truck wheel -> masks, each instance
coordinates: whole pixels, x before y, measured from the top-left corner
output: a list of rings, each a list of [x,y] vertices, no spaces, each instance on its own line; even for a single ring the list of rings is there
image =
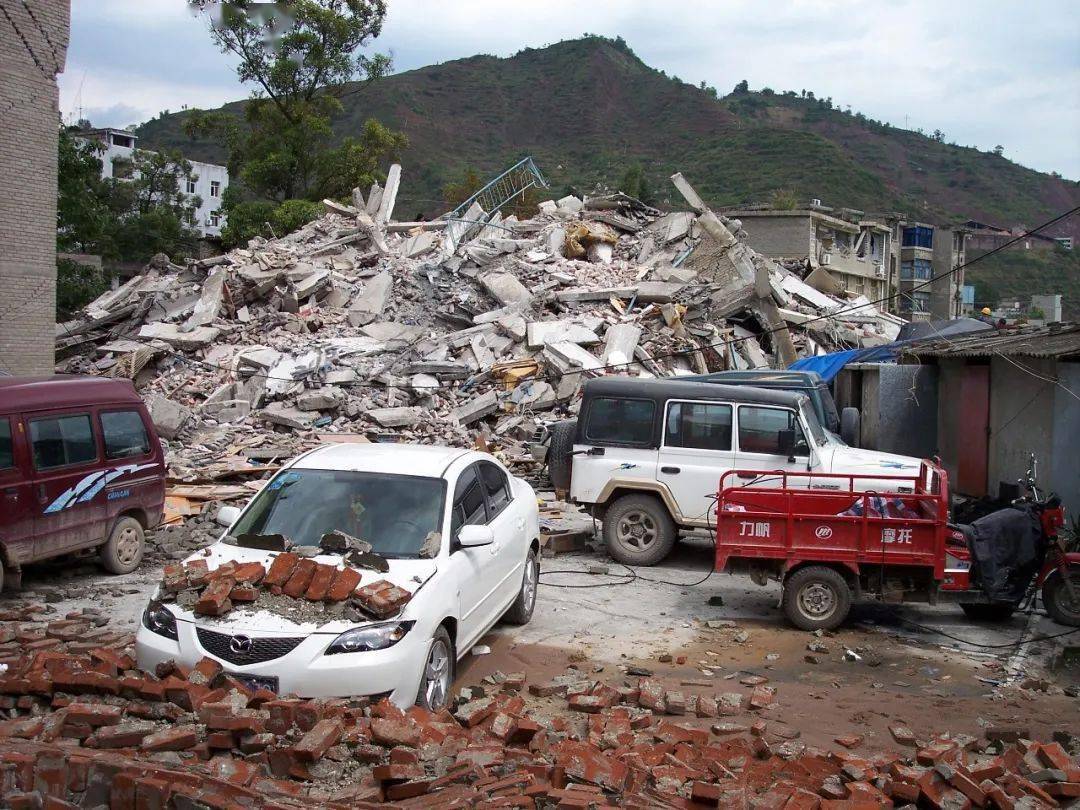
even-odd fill
[[[142,559],[145,545],[145,535],[142,525],[129,515],[118,519],[105,544],[101,547],[100,556],[102,566],[109,572],[115,574],[129,573],[137,568]]]
[[[618,562],[629,565],[651,566],[663,560],[675,545],[677,534],[675,525],[663,504],[651,495],[628,495],[620,498],[606,510],[603,522],[604,539],[610,556]]]
[[[550,439],[547,457],[548,475],[553,487],[558,490],[566,491],[570,489],[572,473],[572,454],[577,424],[575,420],[567,420],[555,423],[550,429]]]
[[[960,606],[968,618],[978,622],[995,623],[1009,621],[1016,609],[1016,605],[1005,604],[961,603]]]
[[[1051,618],[1060,624],[1073,627],[1080,627],[1080,571],[1074,570],[1068,571],[1069,583],[1072,587],[1075,597],[1070,599],[1069,592],[1065,578],[1059,572],[1052,575],[1044,584],[1042,593],[1044,605]]]
[[[842,623],[848,614],[851,603],[851,590],[843,576],[834,569],[822,566],[812,566],[801,569],[788,577],[784,584],[782,604],[784,612],[790,622],[801,630],[833,629]]]

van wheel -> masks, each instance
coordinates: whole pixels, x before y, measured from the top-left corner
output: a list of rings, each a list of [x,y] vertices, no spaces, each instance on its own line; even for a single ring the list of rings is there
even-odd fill
[[[843,576],[832,568],[821,566],[811,566],[800,570],[788,577],[784,584],[782,606],[785,614],[791,623],[802,630],[833,629],[842,623],[849,612],[851,601],[851,590]]]
[[[118,520],[100,552],[101,564],[109,572],[115,574],[124,574],[135,570],[142,560],[145,544],[145,533],[140,523],[132,517],[126,516]]]
[[[647,566],[655,565],[665,558],[674,547],[677,537],[676,527],[665,507],[654,497],[647,495],[627,495],[619,499],[606,510],[603,522],[603,533],[608,552],[613,559],[623,564]]]

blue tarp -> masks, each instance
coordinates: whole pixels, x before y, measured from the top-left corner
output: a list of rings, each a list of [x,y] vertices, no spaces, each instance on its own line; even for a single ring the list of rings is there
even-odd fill
[[[897,342],[874,347],[846,350],[818,356],[803,358],[788,366],[790,370],[818,372],[825,382],[831,382],[843,367],[850,363],[857,362],[887,362],[894,359],[899,348],[909,341],[899,341]]]

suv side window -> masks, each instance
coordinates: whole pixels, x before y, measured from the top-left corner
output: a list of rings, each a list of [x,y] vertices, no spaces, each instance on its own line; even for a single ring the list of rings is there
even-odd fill
[[[739,449],[744,452],[780,455],[785,453],[780,447],[780,431],[795,430],[795,444],[805,440],[800,423],[794,412],[786,409],[754,406],[740,406],[738,431],[739,437]]]
[[[90,462],[97,460],[97,452],[89,414],[78,414],[30,420],[30,433],[35,469],[42,470]]]
[[[488,498],[489,520],[497,516],[509,503],[511,499],[509,482],[505,473],[494,464],[490,462],[479,462],[480,474]]]
[[[460,476],[456,486],[452,510],[451,532],[452,538],[456,538],[458,532],[464,525],[482,525],[487,523],[486,501],[484,492],[477,474],[477,464],[470,467]]]
[[[11,422],[9,418],[5,417],[0,417],[0,470],[10,468],[14,466],[14,449],[11,428]]]
[[[730,451],[732,447],[732,405],[689,402],[668,402],[664,446],[720,451]]]
[[[101,412],[100,417],[105,448],[106,459],[114,459],[145,455],[150,452],[150,441],[140,414],[136,411]]]
[[[622,445],[648,445],[652,440],[655,411],[655,404],[652,400],[622,399],[598,397],[590,403],[585,433],[586,441],[603,442]]]

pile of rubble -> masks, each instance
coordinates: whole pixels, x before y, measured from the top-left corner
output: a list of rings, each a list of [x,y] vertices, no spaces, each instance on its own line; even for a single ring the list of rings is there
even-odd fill
[[[755,682],[749,694],[689,695],[667,690],[648,677],[611,686],[580,672],[527,686],[522,673],[489,677],[490,686],[465,688],[452,709],[433,713],[415,707],[403,712],[385,700],[373,704],[365,698],[304,700],[246,686],[208,657],[192,669],[166,662],[154,674],[137,671],[129,651],[115,644],[66,651],[15,641],[22,648],[0,679],[0,795],[10,807],[349,807],[668,807],[672,806],[767,807],[893,806],[1029,808],[1069,806],[1080,794],[1076,753],[1058,742],[1034,743],[1024,729],[988,729],[985,741],[957,734],[922,740],[902,726],[892,729],[894,740],[909,753],[852,754],[860,739],[837,738],[844,750],[820,751],[799,742],[797,731],[764,719],[776,706],[776,691]],[[41,610],[28,608],[0,614],[2,634],[22,638],[30,627],[49,634],[71,632],[92,613],[46,623]]]
[[[160,590],[162,601],[173,601],[199,615],[219,617],[231,611],[234,605],[250,605],[257,610],[266,595],[336,606],[341,617],[356,621],[387,618],[398,613],[411,599],[411,593],[383,579],[361,585],[362,574],[348,563],[337,566],[318,562],[290,551],[284,551],[275,556],[268,570],[261,562],[227,562],[210,570],[205,559],[197,558],[184,563],[165,565]]]
[[[159,432],[171,444],[170,471],[177,484],[169,512],[175,520],[198,510],[205,500],[247,497],[252,490],[241,481],[318,442],[402,440],[493,447],[510,463],[531,463],[527,443],[545,410],[573,411],[583,379],[607,373],[656,376],[787,365],[803,354],[892,341],[902,321],[873,308],[863,297],[827,294],[746,245],[740,223],[711,212],[679,174],[672,179],[692,210],[665,214],[623,194],[545,201],[534,218],[522,221],[473,207],[463,217],[425,222],[395,222],[391,218],[401,168],[393,167],[387,189],[374,188],[366,201],[357,190],[351,206],[325,200],[326,214],[287,236],[254,239],[243,249],[179,266],[159,254],[144,272],[90,304],[76,321],[57,325],[58,370],[133,378],[146,398]]]

